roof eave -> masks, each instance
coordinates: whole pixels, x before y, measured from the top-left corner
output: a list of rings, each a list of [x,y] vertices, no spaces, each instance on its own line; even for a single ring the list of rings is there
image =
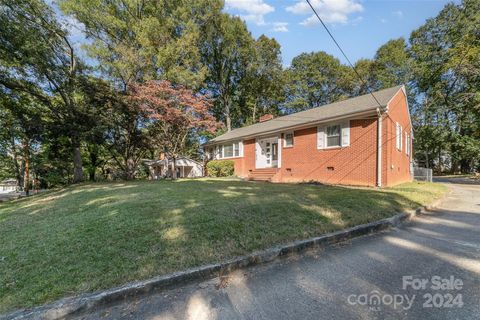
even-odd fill
[[[313,126],[323,123],[328,122],[350,118],[354,116],[361,116],[365,115],[374,114],[377,112],[378,106],[374,106],[369,109],[358,112],[354,112],[343,114],[339,116],[325,118],[304,123],[291,126],[286,126],[279,129],[271,130],[248,135],[241,136],[234,138],[216,141],[209,141],[201,145],[203,147],[214,145],[231,141],[246,140],[261,136],[278,133],[291,130],[298,130],[303,128],[307,128]],[[382,112],[386,111],[386,106],[382,106]]]

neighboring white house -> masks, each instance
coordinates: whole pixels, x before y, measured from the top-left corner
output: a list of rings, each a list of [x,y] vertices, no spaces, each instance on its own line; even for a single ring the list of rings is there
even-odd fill
[[[176,178],[194,178],[203,177],[203,165],[196,161],[189,158],[183,157],[178,157],[175,161]],[[144,163],[148,166],[149,170],[149,180],[155,180],[172,176],[173,166],[173,161],[166,158],[159,160],[145,160]]]
[[[18,191],[18,184],[16,179],[7,179],[0,182],[0,194],[10,193]]]

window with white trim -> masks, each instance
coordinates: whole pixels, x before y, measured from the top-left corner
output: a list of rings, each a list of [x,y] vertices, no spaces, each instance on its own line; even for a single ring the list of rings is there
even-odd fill
[[[285,147],[292,147],[294,143],[294,133],[292,132],[288,132],[290,133],[285,133],[284,146]]]
[[[217,159],[223,159],[237,157],[241,157],[242,155],[242,142],[232,142],[230,143],[217,146],[217,151],[216,156],[217,154]]]
[[[223,158],[226,158],[233,157],[233,144],[225,144],[227,145],[223,145]]]
[[[402,139],[403,135],[403,128],[400,124],[400,151],[402,151],[403,147],[403,137]]]
[[[339,125],[334,125],[330,126],[327,126],[326,131],[326,146],[329,147],[341,146],[341,126]]]
[[[233,144],[234,157],[239,157],[240,155],[240,143],[238,142]]]
[[[346,147],[350,146],[350,121],[349,120],[339,123],[328,124],[325,126],[317,126],[317,149],[333,148],[340,147]]]
[[[396,147],[400,152],[402,149],[402,129],[401,125],[397,122],[396,125]]]
[[[404,143],[405,147],[405,154],[408,155],[408,135],[405,131],[405,145]]]
[[[410,156],[410,147],[411,149],[410,137],[408,133],[405,133],[405,151],[407,156]]]

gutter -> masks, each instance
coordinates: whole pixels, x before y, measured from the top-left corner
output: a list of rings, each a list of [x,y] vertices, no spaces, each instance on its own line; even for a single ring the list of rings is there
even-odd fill
[[[377,157],[376,166],[377,170],[376,177],[376,186],[380,188],[381,186],[382,188],[382,112],[380,108],[376,108],[378,118],[377,121]]]

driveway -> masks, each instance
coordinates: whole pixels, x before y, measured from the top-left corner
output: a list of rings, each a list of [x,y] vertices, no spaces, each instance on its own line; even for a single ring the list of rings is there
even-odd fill
[[[10,193],[0,193],[0,202],[15,199],[21,196],[21,194],[16,192],[12,192]]]
[[[468,184],[461,180],[444,181],[451,187],[451,192],[437,211],[416,218],[409,224],[378,234],[362,237],[325,250],[318,250],[270,264],[235,273],[227,278],[198,282],[108,307],[80,317],[84,319],[303,319],[480,319],[480,184]]]

